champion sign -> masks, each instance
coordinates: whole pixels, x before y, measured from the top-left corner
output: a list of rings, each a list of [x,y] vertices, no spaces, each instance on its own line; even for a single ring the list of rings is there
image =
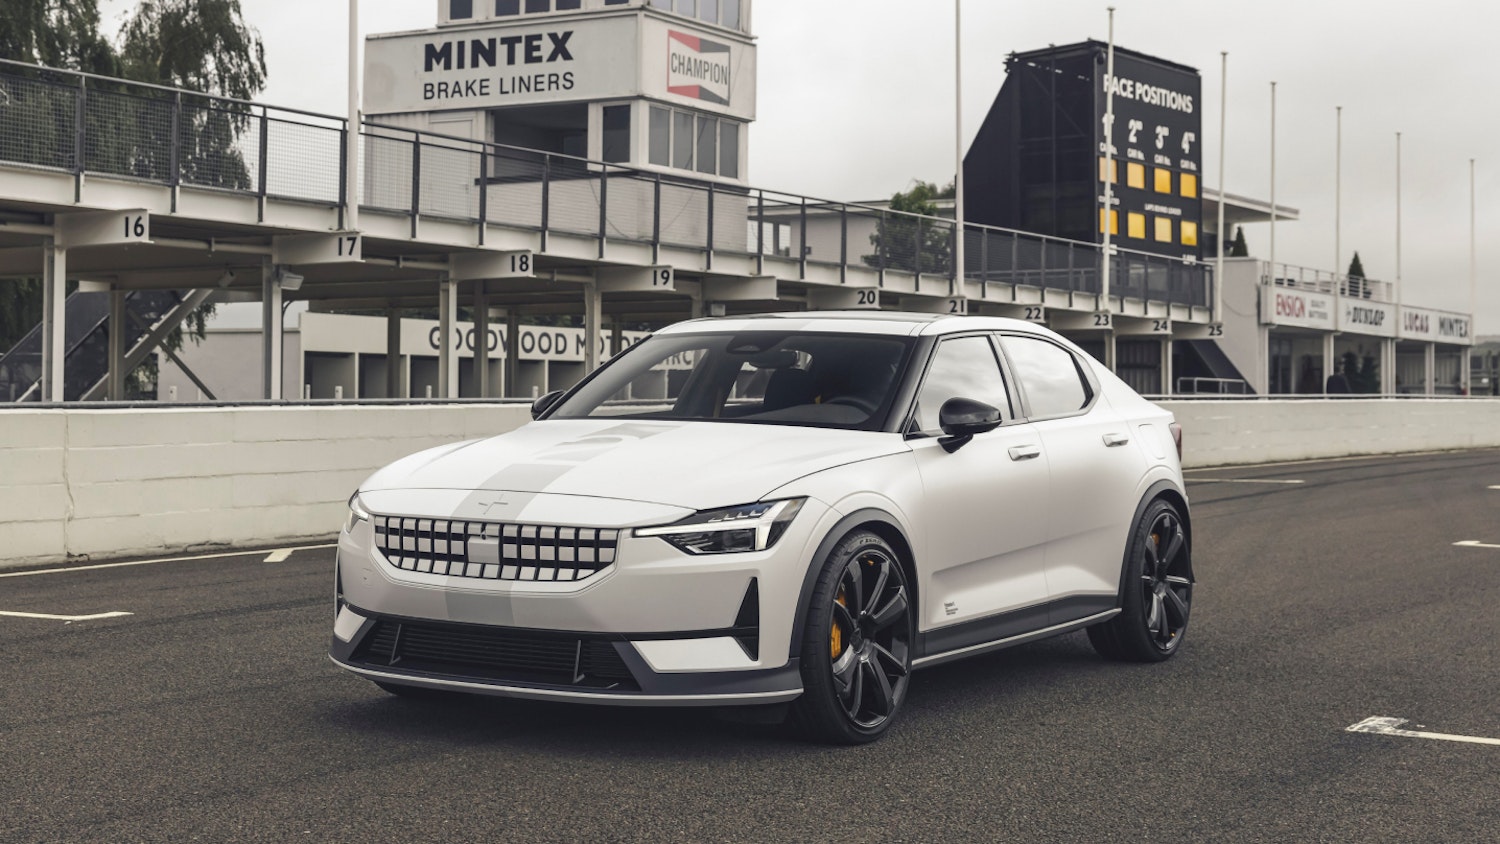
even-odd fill
[[[730,104],[731,78],[730,46],[676,31],[669,31],[668,46],[668,92],[726,106]]]

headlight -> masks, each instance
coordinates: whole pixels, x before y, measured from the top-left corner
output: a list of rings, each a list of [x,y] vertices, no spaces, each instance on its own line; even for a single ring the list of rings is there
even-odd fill
[[[358,522],[363,521],[368,521],[370,518],[370,514],[366,508],[362,505],[357,491],[349,500],[348,504],[350,511],[343,530],[347,533],[352,533]]]
[[[768,502],[763,502],[700,512],[670,525],[635,529],[634,535],[640,537],[660,537],[686,553],[696,555],[756,551],[764,550],[775,544],[800,510],[804,500],[799,498]]]

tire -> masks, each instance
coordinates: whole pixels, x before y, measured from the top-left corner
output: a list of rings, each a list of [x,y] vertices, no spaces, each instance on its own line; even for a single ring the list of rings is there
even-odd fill
[[[1088,629],[1089,640],[1099,654],[1113,660],[1139,662],[1159,662],[1168,659],[1180,648],[1189,620],[1193,586],[1191,575],[1190,547],[1180,513],[1170,502],[1158,498],[1148,506],[1132,532],[1126,559],[1120,599],[1121,612],[1112,619]]]
[[[863,744],[881,737],[895,721],[906,698],[911,669],[911,651],[915,630],[910,588],[897,554],[878,535],[860,529],[841,539],[825,561],[814,585],[799,653],[804,693],[792,704],[791,723],[810,739],[833,744]]]

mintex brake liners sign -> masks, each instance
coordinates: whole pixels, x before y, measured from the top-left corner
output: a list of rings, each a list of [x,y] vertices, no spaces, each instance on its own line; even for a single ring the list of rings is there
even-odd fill
[[[731,64],[730,46],[673,30],[668,33],[668,89],[670,93],[727,106],[730,102]]]

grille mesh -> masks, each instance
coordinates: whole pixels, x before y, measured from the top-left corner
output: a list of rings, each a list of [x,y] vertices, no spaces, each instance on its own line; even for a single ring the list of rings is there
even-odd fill
[[[504,581],[582,581],[615,563],[619,532],[616,530],[374,515],[372,519],[377,547],[392,565],[403,570],[449,576]]]
[[[380,619],[354,652],[354,661],[377,667],[392,666],[431,673],[526,682],[627,690],[637,688],[633,677],[612,641],[602,638],[450,623],[403,621]]]

